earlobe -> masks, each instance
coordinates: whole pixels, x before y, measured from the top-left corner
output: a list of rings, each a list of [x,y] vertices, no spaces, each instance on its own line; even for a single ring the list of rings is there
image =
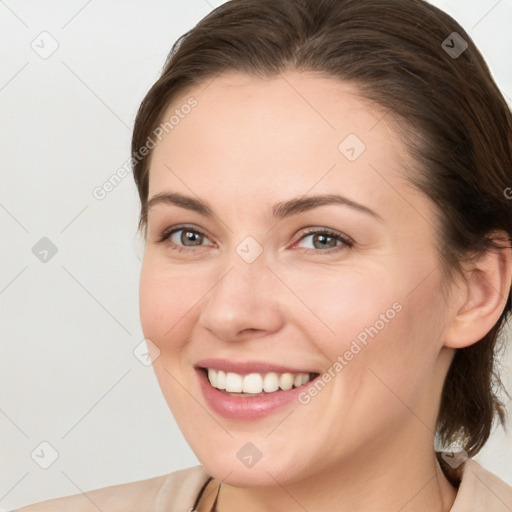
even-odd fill
[[[461,287],[453,297],[454,303],[454,314],[450,321],[445,338],[445,346],[452,348],[461,348],[469,346],[481,340],[496,324],[504,309],[512,287],[512,252],[509,239],[505,236],[497,238],[504,242],[502,248],[489,250],[477,261],[473,263],[471,267],[466,273]]]

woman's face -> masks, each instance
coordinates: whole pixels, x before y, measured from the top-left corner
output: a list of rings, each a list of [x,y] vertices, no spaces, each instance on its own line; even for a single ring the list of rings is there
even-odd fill
[[[431,450],[442,383],[452,354],[442,346],[451,311],[442,294],[440,265],[435,246],[434,206],[403,179],[408,163],[400,137],[387,125],[388,117],[366,104],[347,83],[309,73],[290,72],[269,80],[228,73],[179,97],[164,115],[168,132],[153,150],[149,182],[148,234],[140,281],[140,308],[143,331],[153,352],[155,371],[165,397],[185,437],[208,472],[230,484],[244,486],[285,484],[344,467],[356,468],[374,461],[411,459],[411,447]],[[204,367],[234,375],[211,372],[220,388],[251,391],[270,390],[261,396],[242,396],[211,387]],[[319,377],[305,384],[300,374]]]

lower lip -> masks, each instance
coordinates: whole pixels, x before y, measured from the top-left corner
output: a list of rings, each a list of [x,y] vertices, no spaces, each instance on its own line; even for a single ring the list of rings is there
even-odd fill
[[[298,401],[298,395],[306,389],[315,379],[299,387],[288,390],[280,390],[263,396],[245,397],[232,396],[215,388],[210,385],[206,372],[202,369],[195,369],[198,375],[200,386],[206,401],[212,410],[222,416],[230,419],[245,420],[253,420],[261,418],[270,414],[294,401]]]

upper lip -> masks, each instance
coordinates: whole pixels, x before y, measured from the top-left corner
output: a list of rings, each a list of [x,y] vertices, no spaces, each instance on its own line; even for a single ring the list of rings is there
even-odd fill
[[[237,361],[215,358],[207,358],[197,362],[195,366],[199,368],[207,368],[244,375],[255,373],[261,373],[263,374],[271,372],[282,373],[318,373],[307,369],[280,365],[272,362],[258,361]]]

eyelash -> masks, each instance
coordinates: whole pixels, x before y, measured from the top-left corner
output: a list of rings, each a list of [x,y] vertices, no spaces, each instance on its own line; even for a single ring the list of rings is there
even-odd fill
[[[311,252],[320,253],[328,253],[330,254],[352,247],[354,244],[353,240],[347,236],[337,231],[327,228],[318,229],[316,228],[303,233],[300,239],[294,243],[294,246],[307,237],[314,234],[321,234],[333,238],[343,243],[333,248],[329,248],[325,250],[317,249],[306,249],[307,254]],[[167,229],[161,233],[156,241],[158,243],[162,243],[169,239],[176,232],[187,230],[207,238],[209,237],[200,230],[189,226],[178,226]],[[170,248],[179,252],[191,252],[195,247],[185,248],[170,241]],[[203,247],[203,245],[199,245],[198,247]]]

